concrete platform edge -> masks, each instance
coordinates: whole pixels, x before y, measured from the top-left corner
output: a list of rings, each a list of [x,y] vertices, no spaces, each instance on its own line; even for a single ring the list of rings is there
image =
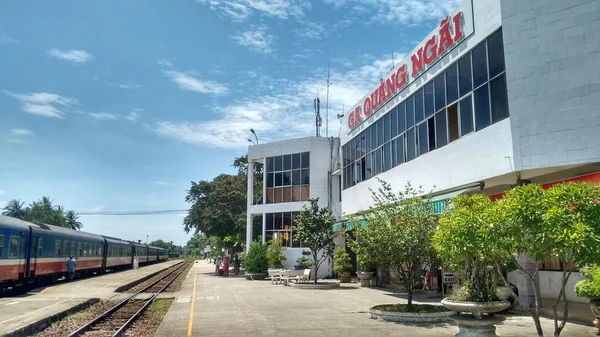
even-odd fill
[[[123,292],[147,280],[161,272],[173,266],[169,266],[164,268],[146,276],[142,278],[121,286],[114,290],[114,292],[119,293]]]
[[[42,331],[52,324],[54,322],[62,319],[74,313],[82,310],[100,301],[100,298],[91,298],[91,299],[73,306],[70,308],[50,316],[29,324],[23,327],[17,329],[5,334],[0,335],[0,337],[16,337],[29,336]]]

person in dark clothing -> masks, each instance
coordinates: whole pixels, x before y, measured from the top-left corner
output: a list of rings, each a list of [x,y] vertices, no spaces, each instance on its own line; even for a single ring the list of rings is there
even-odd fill
[[[234,266],[234,273],[236,276],[239,275],[240,267],[240,261],[237,255],[235,255],[233,260]]]

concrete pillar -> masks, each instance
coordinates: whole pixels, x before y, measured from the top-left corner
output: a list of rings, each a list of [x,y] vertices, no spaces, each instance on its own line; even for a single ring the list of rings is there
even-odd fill
[[[246,239],[246,251],[248,251],[252,241],[253,231],[253,224],[251,211],[251,207],[253,204],[253,196],[254,162],[249,159],[247,170],[247,224]]]
[[[262,238],[264,244],[266,241],[266,213],[262,213]]]

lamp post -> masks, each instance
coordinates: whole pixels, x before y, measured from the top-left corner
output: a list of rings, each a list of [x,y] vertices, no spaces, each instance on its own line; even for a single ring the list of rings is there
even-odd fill
[[[255,136],[256,140],[256,145],[258,145],[259,141],[258,143],[258,139],[257,134],[256,134],[254,129],[250,129],[250,132]]]
[[[252,144],[256,145],[255,141],[249,138],[248,137],[247,141],[252,143]]]

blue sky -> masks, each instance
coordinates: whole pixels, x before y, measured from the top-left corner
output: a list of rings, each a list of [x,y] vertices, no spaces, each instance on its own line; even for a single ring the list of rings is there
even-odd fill
[[[234,157],[245,154],[251,127],[255,129],[261,142],[312,135],[313,101],[318,92],[324,104],[328,62],[331,68],[329,135],[337,135],[340,127],[335,114],[354,104],[392,68],[392,52],[397,60],[414,48],[438,23],[440,18],[457,4],[457,0],[291,0],[67,1],[55,2],[18,0],[0,2],[0,207],[13,198],[29,202],[48,195],[59,204],[79,212],[188,209],[184,199],[191,181],[209,179],[223,172],[233,172],[230,166]],[[86,231],[131,239],[162,239],[184,245],[189,236],[182,231],[182,214],[142,216],[80,216]]]

